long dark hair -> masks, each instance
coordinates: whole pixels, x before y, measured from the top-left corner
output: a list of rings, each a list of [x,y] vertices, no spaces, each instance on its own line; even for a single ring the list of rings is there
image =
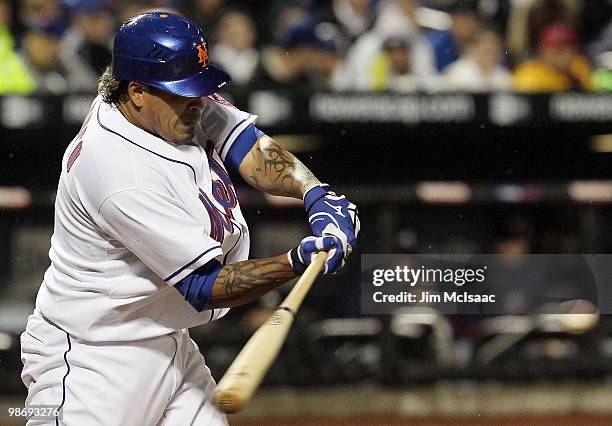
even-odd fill
[[[120,81],[115,79],[112,74],[112,67],[108,65],[100,77],[99,76],[97,87],[98,93],[106,103],[118,103],[122,101],[126,101],[128,98],[128,94],[127,90],[129,82],[122,80]]]

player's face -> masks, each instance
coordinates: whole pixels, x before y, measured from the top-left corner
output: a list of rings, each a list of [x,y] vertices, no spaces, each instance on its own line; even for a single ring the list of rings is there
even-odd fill
[[[194,135],[196,126],[200,121],[204,104],[203,98],[184,97],[153,88],[148,87],[143,94],[144,100],[144,104],[141,113],[146,123],[147,130],[157,135],[167,141],[177,144],[182,144],[190,142]]]

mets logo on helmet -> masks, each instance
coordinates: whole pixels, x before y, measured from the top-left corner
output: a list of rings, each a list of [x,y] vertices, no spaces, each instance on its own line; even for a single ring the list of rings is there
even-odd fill
[[[208,52],[207,48],[206,43],[202,43],[195,46],[197,47],[198,63],[202,64],[203,68],[206,68],[208,65]]]

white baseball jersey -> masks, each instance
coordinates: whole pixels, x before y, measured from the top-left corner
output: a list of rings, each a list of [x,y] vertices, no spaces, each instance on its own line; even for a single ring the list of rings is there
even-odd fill
[[[215,94],[206,98],[201,123],[192,144],[179,145],[171,144],[133,125],[114,107],[96,98],[80,132],[68,147],[64,156],[55,206],[55,225],[50,252],[51,265],[46,272],[37,299],[37,309],[48,319],[73,336],[90,341],[129,341],[159,336],[214,320],[226,313],[227,309],[205,310],[199,314],[172,286],[213,258],[225,264],[248,259],[249,232],[224,163],[246,153],[250,146],[240,146],[240,133],[256,120],[256,116],[240,111]]]

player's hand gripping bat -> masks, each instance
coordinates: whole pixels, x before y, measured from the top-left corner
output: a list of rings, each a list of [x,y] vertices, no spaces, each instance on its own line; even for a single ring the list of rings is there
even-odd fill
[[[327,258],[327,252],[320,251],[287,296],[277,309],[259,329],[252,336],[230,366],[218,384],[215,399],[216,404],[226,413],[231,414],[239,411],[247,405],[284,344],[286,337],[296,315],[305,297],[321,270]]]

